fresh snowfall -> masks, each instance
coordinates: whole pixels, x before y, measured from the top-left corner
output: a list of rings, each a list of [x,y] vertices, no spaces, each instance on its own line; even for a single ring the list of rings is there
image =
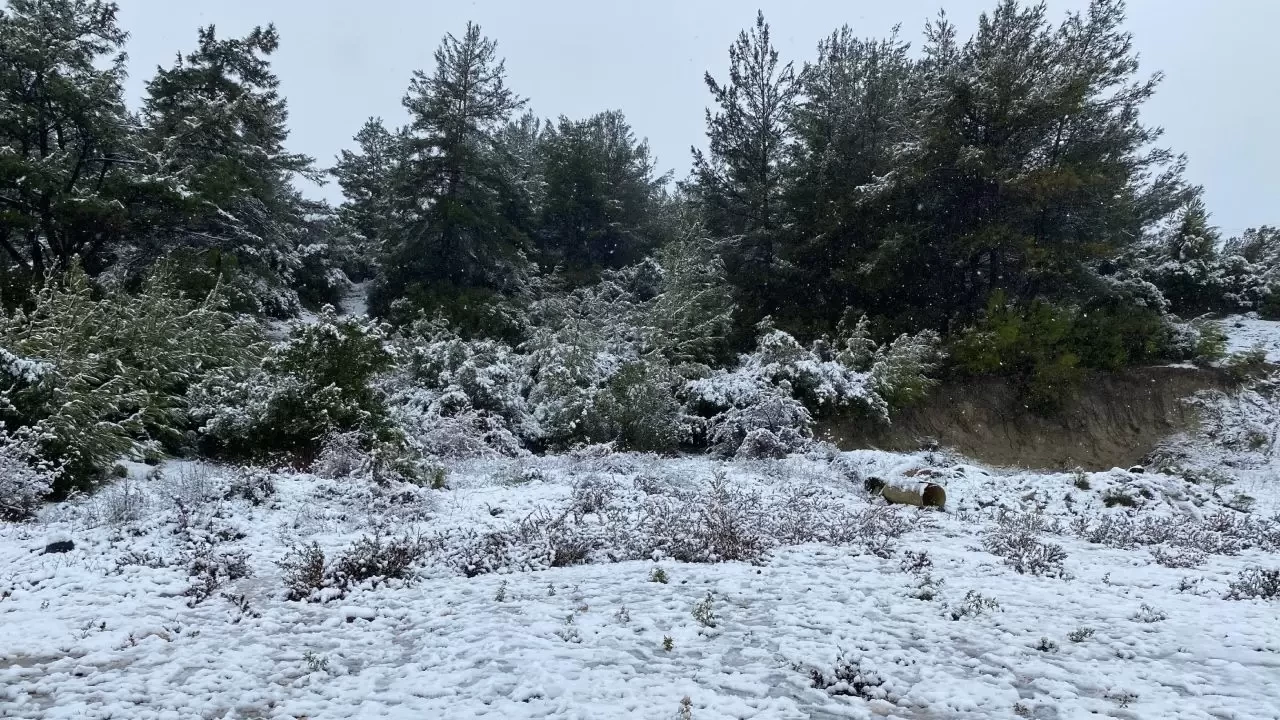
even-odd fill
[[[0,1],[0,720],[468,720],[1018,719],[1280,720],[1280,226],[1257,224],[1266,194],[1267,93],[1236,93],[1220,108],[1187,77],[1148,115],[1163,74],[1128,28],[1124,1],[997,0],[973,23],[938,15],[921,28],[864,38],[860,3],[788,3],[775,37],[763,12],[704,11],[674,22],[647,3],[593,13],[540,2],[527,18],[473,1],[444,8],[503,17],[506,46],[473,21],[447,28],[443,3]],[[1257,155],[1208,195],[1194,162],[1163,142],[1162,118],[1177,137],[1237,137],[1214,148],[1229,171],[1233,146]],[[1159,12],[1195,32],[1172,41],[1197,52],[1178,72],[1248,42],[1208,42],[1207,3],[1162,2]],[[1269,62],[1233,63],[1220,85],[1266,86]],[[714,67],[693,67],[686,43],[725,43]],[[677,142],[683,157],[658,157],[645,132]],[[208,24],[175,41],[172,19]],[[829,35],[797,37],[812,21],[831,22]],[[691,85],[706,106],[677,107]]]
[[[1280,521],[1277,387],[1264,381],[1246,390],[1201,395],[1206,421],[1198,432],[1172,438],[1156,453],[1178,472],[1139,468],[1094,472],[1029,472],[986,467],[946,453],[839,452],[823,443],[783,459],[747,461],[616,453],[603,446],[563,455],[457,462],[440,489],[362,481],[348,467],[325,467],[320,476],[187,462],[128,465],[128,476],[91,496],[44,508],[36,523],[0,525],[0,716],[15,718],[699,718],[1115,718],[1258,719],[1280,717]],[[889,505],[866,489],[870,478],[899,483],[926,480],[946,487],[944,510]],[[1280,340],[1280,325],[1244,319],[1223,324],[1257,342]]]

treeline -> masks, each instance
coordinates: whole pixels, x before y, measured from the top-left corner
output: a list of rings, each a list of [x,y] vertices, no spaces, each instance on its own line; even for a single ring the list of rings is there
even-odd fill
[[[849,313],[870,315],[881,334],[927,327],[953,333],[976,320],[998,290],[1009,303],[1099,301],[1118,266],[1164,283],[1175,301],[1208,306],[1150,270],[1151,248],[1197,231],[1206,237],[1201,255],[1221,252],[1179,155],[1158,146],[1160,130],[1141,123],[1140,108],[1156,89],[1160,75],[1141,75],[1120,0],[1098,0],[1054,25],[1043,6],[1001,1],[965,42],[945,16],[927,26],[919,49],[894,34],[886,39],[860,39],[847,25],[818,42],[816,58],[799,65],[780,59],[763,16],[730,47],[727,73],[708,73],[707,150],[694,150],[692,173],[674,186],[619,110],[542,122],[510,86],[496,44],[473,25],[442,40],[431,69],[414,73],[403,100],[409,121],[397,128],[371,118],[329,171],[286,149],[288,111],[268,62],[280,39],[271,25],[231,40],[202,27],[193,50],[150,79],[140,112],[128,113],[122,92],[127,34],[117,26],[114,4],[90,0],[11,0],[0,22],[3,106],[0,134],[0,229],[6,305],[18,306],[45,277],[78,261],[91,274],[136,281],[159,258],[180,258],[196,288],[216,277],[235,286],[237,307],[280,316],[339,298],[345,279],[374,278],[373,311],[401,321],[421,310],[443,313],[471,331],[519,337],[518,310],[534,292],[594,283],[602,270],[634,265],[695,226],[709,253],[721,258],[736,305],[739,342],[763,316],[808,337],[831,331]],[[346,198],[336,210],[305,199],[293,188],[296,178],[336,179]],[[1267,281],[1236,296],[1269,308]],[[1273,246],[1266,228],[1235,243]],[[1269,249],[1238,255],[1257,266]]]
[[[405,125],[369,120],[329,170],[287,149],[288,109],[269,61],[280,40],[271,25],[234,39],[200,28],[193,49],[153,75],[137,113],[124,103],[125,41],[114,4],[97,0],[10,0],[0,15],[0,416],[0,475],[69,488],[91,484],[123,453],[154,458],[166,453],[307,463],[334,448],[358,447],[376,472],[420,477],[431,458],[562,449],[601,443],[642,450],[706,449],[750,458],[803,450],[822,413],[860,412],[872,423],[925,394],[937,372],[1015,374],[1036,406],[1051,411],[1091,367],[1105,370],[1155,360],[1211,359],[1222,351],[1217,333],[1192,319],[1209,312],[1280,313],[1280,232],[1265,227],[1228,240],[1218,237],[1184,163],[1139,116],[1160,78],[1140,73],[1120,0],[1100,0],[1054,24],[1042,6],[1001,1],[966,41],[943,16],[928,25],[918,49],[898,37],[862,39],[845,26],[818,42],[816,57],[800,64],[779,57],[763,15],[729,47],[727,70],[708,74],[707,146],[692,155],[692,173],[673,183],[620,111],[542,121],[508,82],[497,44],[474,25],[442,39],[432,68],[413,73],[403,98]],[[321,310],[367,280],[374,323]],[[337,181],[345,198],[337,208],[304,198],[294,186],[300,178]],[[297,317],[305,308],[320,316],[273,345],[263,336],[260,319]]]

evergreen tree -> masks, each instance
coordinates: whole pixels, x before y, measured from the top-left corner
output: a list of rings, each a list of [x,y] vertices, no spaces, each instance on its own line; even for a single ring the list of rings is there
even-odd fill
[[[330,170],[343,192],[344,200],[338,211],[339,220],[354,234],[358,251],[375,257],[397,238],[397,233],[403,226],[405,204],[400,196],[405,189],[403,174],[406,165],[407,135],[405,130],[388,131],[381,118],[370,118],[354,138],[359,147],[358,151],[342,150],[334,168]]]
[[[1092,262],[1114,257],[1186,202],[1195,191],[1181,179],[1182,162],[1168,151],[1152,147],[1161,131],[1140,123],[1139,108],[1153,94],[1160,75],[1140,79],[1129,33],[1121,31],[1125,8],[1120,0],[1094,0],[1086,13],[1073,13],[1056,29],[1046,20],[1044,5],[1023,7],[1013,0],[1003,0],[993,13],[982,15],[976,35],[959,46],[954,27],[944,19],[930,26],[920,70],[923,87],[913,135],[918,138],[895,161],[903,169],[890,173],[867,199],[890,210],[863,276],[873,283],[878,309],[905,308],[915,323],[939,324],[978,312],[994,289],[1006,289],[1012,298],[1070,297],[1087,287]]]
[[[541,120],[531,112],[525,112],[520,116],[509,121],[498,131],[496,141],[499,151],[498,155],[501,165],[500,176],[505,179],[502,201],[502,215],[520,237],[531,237],[536,234],[538,221],[546,196],[546,187],[542,146],[546,131]]]
[[[117,5],[96,0],[10,0],[7,10],[0,9],[0,245],[4,254],[3,270],[18,284],[29,287],[42,281],[47,270],[65,271],[77,257],[91,273],[103,269],[124,240],[134,235],[144,221],[146,205],[167,186],[162,178],[138,174],[134,130],[121,99],[126,57],[121,49],[128,35],[117,26]]]
[[[795,281],[804,288],[793,296],[805,298],[803,303],[779,312],[780,320],[796,314],[829,328],[849,306],[865,306],[865,279],[859,273],[875,243],[875,231],[885,220],[882,204],[865,202],[870,188],[894,171],[899,147],[911,137],[915,65],[908,55],[908,45],[895,34],[884,40],[860,40],[845,26],[819,43],[817,61],[805,65],[800,78],[802,94],[793,113],[796,142],[792,147],[791,178],[788,199],[794,237],[787,259],[804,274]]]
[[[723,85],[708,72],[704,78],[717,110],[706,110],[708,152],[693,150],[694,169],[691,185],[705,209],[709,231],[715,235],[737,237],[725,258],[729,277],[742,298],[741,307],[752,310],[751,316],[742,318],[752,325],[760,313],[767,314],[775,304],[773,283],[778,264],[778,237],[785,215],[783,196],[789,125],[799,87],[791,63],[781,64],[762,13],[758,13],[754,29],[742,32],[730,49],[729,81]]]
[[[512,226],[507,199],[511,183],[503,171],[508,165],[498,133],[524,102],[506,86],[504,62],[496,57],[496,42],[481,35],[481,27],[469,23],[461,39],[447,34],[434,56],[437,66],[431,74],[416,71],[403,102],[411,115],[408,168],[404,177],[408,186],[405,236],[387,251],[383,277],[374,298],[375,309],[386,312],[391,300],[408,294],[420,305],[471,305],[494,293],[511,293],[520,289],[526,264],[519,227]]]
[[[556,126],[549,126],[542,141],[543,167],[545,182],[539,239],[540,258],[550,266],[561,265],[573,275],[591,281],[602,268],[619,268],[639,261],[652,251],[657,242],[650,219],[656,198],[666,178],[654,176],[654,162],[646,141],[638,141],[621,111],[608,111],[579,122],[562,117]]]
[[[296,252],[308,208],[291,182],[298,175],[320,181],[309,157],[288,152],[283,145],[288,137],[286,101],[278,94],[279,79],[271,72],[268,57],[278,48],[279,38],[274,26],[256,28],[243,38],[219,39],[213,25],[199,29],[197,50],[179,58],[172,68],[160,69],[148,85],[142,115],[146,128],[146,146],[161,172],[176,174],[182,181],[185,199],[168,227],[156,234],[149,255],[158,255],[178,249],[194,250],[208,257],[220,272],[227,265],[244,267],[267,286],[256,291],[260,311],[290,315],[298,304],[287,288],[300,264]]]

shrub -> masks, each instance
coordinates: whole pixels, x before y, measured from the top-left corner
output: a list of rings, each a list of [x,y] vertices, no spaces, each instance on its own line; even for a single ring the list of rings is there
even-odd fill
[[[311,600],[326,584],[326,555],[316,542],[303,546],[290,548],[284,558],[277,563],[284,575],[285,591],[285,600]]]
[[[1261,347],[1254,347],[1246,351],[1235,353],[1228,357],[1224,366],[1230,378],[1237,382],[1242,382],[1251,377],[1255,377],[1265,374],[1267,369],[1266,350]]]
[[[596,443],[615,439],[622,448],[644,452],[670,451],[679,445],[678,429],[681,409],[673,394],[673,378],[661,367],[649,362],[637,361],[627,363],[612,376],[597,395],[588,423],[591,427],[587,436]]]
[[[857,697],[866,700],[883,699],[886,694],[882,687],[886,681],[877,673],[864,668],[858,659],[849,657],[841,653],[836,662],[833,670],[828,673],[816,668],[810,668],[810,679],[812,687],[825,691],[831,695]]]
[[[1080,643],[1092,637],[1095,633],[1094,629],[1086,627],[1080,627],[1068,633],[1068,639],[1074,643]]]
[[[734,457],[742,459],[778,459],[786,457],[794,449],[793,444],[785,442],[770,430],[763,427],[757,427],[748,432],[739,445]]]
[[[639,555],[650,555],[657,550],[680,562],[760,561],[770,546],[766,509],[759,494],[742,490],[731,485],[723,474],[717,474],[700,492],[675,499],[663,496],[649,496],[644,499],[637,530],[645,546],[637,549]]]
[[[438,458],[461,459],[480,457],[514,457],[523,453],[521,438],[514,434],[504,418],[492,412],[474,409],[465,395],[456,390],[440,392],[419,388],[402,388],[388,398],[388,415],[391,423],[409,436],[422,454]]]
[[[929,376],[940,365],[940,336],[934,331],[927,330],[915,335],[902,334],[890,344],[877,350],[870,370],[871,384],[876,393],[892,408],[906,407],[920,402],[938,382]]]
[[[33,517],[43,500],[51,491],[55,474],[46,461],[40,460],[38,445],[34,440],[26,437],[11,435],[0,425],[0,520],[10,521],[25,520]]]
[[[932,367],[929,358],[935,340],[929,335],[905,338],[880,351],[869,349],[855,336],[842,351],[834,352],[822,341],[805,348],[790,335],[772,327],[767,320],[760,324],[756,351],[742,356],[734,368],[719,370],[689,381],[684,391],[688,413],[706,419],[707,439],[713,450],[728,457],[736,453],[750,432],[765,428],[791,452],[802,450],[812,435],[813,416],[852,408],[878,421],[888,418],[889,404],[883,394],[904,399],[918,395],[929,383],[924,373]]]
[[[1139,611],[1132,616],[1133,620],[1144,623],[1154,623],[1164,621],[1168,617],[1166,613],[1143,602],[1140,607]]]
[[[423,549],[421,542],[408,536],[387,539],[378,535],[362,537],[340,556],[327,573],[330,584],[344,590],[366,582],[372,582],[375,586],[380,582],[392,579],[407,579],[411,577],[411,569],[421,556]]]
[[[1023,392],[1033,408],[1046,413],[1056,412],[1075,395],[1087,369],[1113,370],[1178,354],[1175,347],[1173,327],[1164,314],[1158,293],[1152,288],[1112,278],[1099,278],[1098,294],[1083,305],[1059,305],[1039,299],[1023,304],[1012,304],[1001,291],[994,292],[980,321],[953,337],[949,351],[960,371],[976,375],[996,374],[1011,375],[1021,380]]]
[[[1004,558],[1006,563],[1020,574],[1046,575],[1052,577],[1061,577],[1065,574],[1064,563],[1067,554],[1059,545],[1042,542],[1037,535],[1042,525],[1038,517],[1004,513],[999,517],[997,526],[987,531],[983,538],[983,546],[986,551]]]
[[[1250,599],[1256,598],[1265,600],[1280,599],[1280,568],[1273,569],[1252,568],[1241,572],[1236,580],[1231,582],[1226,598],[1235,600]]]
[[[540,432],[530,413],[524,395],[528,380],[527,358],[518,354],[504,342],[488,339],[463,339],[440,318],[432,320],[420,319],[401,329],[394,340],[410,386],[409,391],[425,391],[426,400],[417,400],[425,407],[437,397],[453,398],[440,407],[442,417],[461,417],[463,407],[484,419],[495,418],[517,439],[532,442],[539,438]]]
[[[192,299],[178,291],[171,270],[163,264],[148,278],[136,296],[115,288],[97,297],[85,273],[75,266],[62,278],[49,280],[36,296],[31,310],[0,315],[0,402],[0,416],[10,428],[31,428],[32,436],[39,438],[41,456],[58,468],[55,491],[86,487],[112,467],[121,454],[142,448],[139,439],[159,440],[172,449],[181,445],[187,424],[185,392],[210,372],[239,364],[254,351],[257,330],[222,311],[222,297],[217,291]]]
[[[189,598],[188,606],[193,607],[211,596],[227,582],[249,576],[251,572],[248,562],[248,555],[243,552],[232,552],[214,553],[214,543],[201,543],[188,560],[188,574],[192,579],[192,583],[184,593]]]
[[[331,563],[317,543],[291,547],[285,557],[277,563],[283,572],[286,589],[286,599],[319,602],[341,597],[360,584],[370,582],[375,586],[387,580],[412,578],[412,567],[422,556],[424,545],[420,540],[407,536],[387,539],[379,535],[363,536]]]
[[[241,468],[232,477],[224,494],[224,499],[243,499],[255,506],[263,505],[266,500],[277,493],[273,475],[268,471],[258,468]]]
[[[704,627],[712,628],[716,627],[716,616],[714,608],[714,598],[711,592],[708,592],[706,596],[694,605],[691,612],[692,617],[701,625]]]
[[[968,617],[976,617],[991,611],[997,611],[1001,609],[999,603],[993,598],[986,597],[971,589],[966,594],[962,603],[950,611],[950,618],[955,621]]]
[[[391,438],[383,394],[371,384],[375,376],[392,365],[392,357],[385,344],[383,330],[364,318],[338,317],[332,307],[326,307],[315,324],[296,324],[288,341],[275,345],[256,366],[230,368],[213,374],[191,389],[191,415],[201,422],[200,431],[209,452],[239,457],[262,457],[272,452],[290,452],[312,457],[325,439],[333,433],[360,430],[368,444],[375,437]]]
[[[1114,488],[1107,491],[1102,498],[1105,506],[1109,508],[1117,506],[1129,507],[1130,508],[1136,507],[1137,503],[1134,497],[1120,490]]]

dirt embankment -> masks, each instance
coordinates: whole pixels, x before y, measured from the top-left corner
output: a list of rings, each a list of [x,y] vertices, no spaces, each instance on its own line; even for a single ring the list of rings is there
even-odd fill
[[[855,420],[835,419],[820,425],[819,433],[843,449],[874,448],[907,452],[932,444],[952,448],[969,457],[994,465],[1032,468],[1101,470],[1138,464],[1164,437],[1193,427],[1197,421],[1195,410],[1185,401],[1201,390],[1228,387],[1228,380],[1219,372],[1185,367],[1147,367],[1116,373],[1091,373],[1078,394],[1060,413],[1048,418],[1026,408],[1015,382],[1001,377],[949,382],[935,389],[923,404],[897,413],[891,425],[872,429]]]

